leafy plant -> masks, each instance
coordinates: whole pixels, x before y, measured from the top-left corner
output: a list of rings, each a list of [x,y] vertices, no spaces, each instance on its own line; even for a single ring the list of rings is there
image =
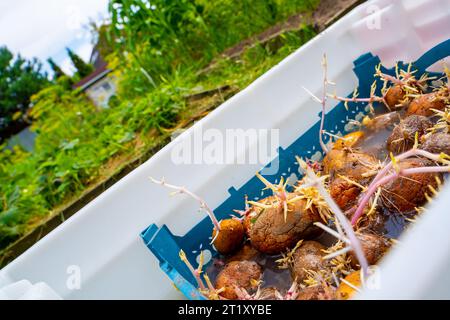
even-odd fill
[[[15,56],[5,47],[0,47],[0,142],[27,126],[25,115],[30,105],[30,99],[31,95],[37,92],[41,89],[49,84],[47,76],[42,70],[42,65],[37,59],[27,60],[23,58],[19,55]]]
[[[87,63],[79,56],[69,48],[66,48],[67,53],[73,65],[76,69],[76,76],[81,79],[87,76],[93,72],[93,66]]]

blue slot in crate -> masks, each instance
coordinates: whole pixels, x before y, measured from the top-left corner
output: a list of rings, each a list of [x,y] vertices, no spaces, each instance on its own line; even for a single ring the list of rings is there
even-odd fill
[[[195,266],[197,265],[196,259],[201,250],[209,250],[214,257],[216,252],[210,244],[213,225],[207,216],[196,225],[185,236],[176,236],[164,225],[160,227],[153,224],[140,234],[146,245],[159,260],[161,269],[165,272],[179,290],[189,299],[195,300],[204,298],[197,289],[195,279],[186,266],[179,258],[179,253],[182,248],[190,262]],[[275,184],[281,176],[293,173],[299,176],[299,168],[294,156],[306,158],[311,158],[313,154],[321,150],[317,137],[319,129],[319,119],[316,124],[297,139],[286,149],[278,148],[278,158],[273,161],[279,161],[279,170],[277,174],[264,177]],[[244,205],[244,198],[246,194],[249,199],[257,200],[270,195],[270,191],[261,191],[265,185],[255,176],[239,189],[229,188],[230,196],[213,211],[219,219],[227,218],[236,209],[242,209]],[[370,53],[365,53],[355,60],[353,70],[358,79],[358,88],[359,96],[367,98],[370,94],[370,88],[373,82],[377,81],[377,94],[379,94],[382,86],[381,81],[373,76],[375,69],[381,62],[379,58]],[[348,121],[362,115],[367,112],[365,103],[350,103],[347,111],[342,102],[326,114],[325,131],[337,133],[347,133],[350,128],[345,128]],[[417,70],[416,76],[420,77],[432,65],[438,61],[450,55],[450,39],[431,49],[412,64],[413,69]],[[381,72],[395,76],[395,68],[387,69],[381,65]],[[405,71],[409,63],[399,62],[397,66]],[[428,73],[432,76],[443,76],[438,73]],[[270,162],[266,167],[272,166]]]

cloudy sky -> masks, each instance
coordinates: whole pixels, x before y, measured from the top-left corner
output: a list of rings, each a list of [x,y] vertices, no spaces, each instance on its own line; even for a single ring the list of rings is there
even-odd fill
[[[5,45],[15,53],[19,52],[27,58],[36,57],[45,62],[48,57],[52,57],[65,71],[71,73],[73,69],[65,53],[65,46],[69,47],[79,54],[88,61],[92,49],[91,36],[86,26],[91,19],[97,21],[107,18],[107,8],[108,0],[0,0],[0,45]]]

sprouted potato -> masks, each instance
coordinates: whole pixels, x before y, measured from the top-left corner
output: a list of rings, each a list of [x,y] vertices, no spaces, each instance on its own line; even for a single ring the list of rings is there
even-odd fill
[[[291,248],[301,239],[310,238],[318,233],[318,228],[314,226],[314,222],[320,221],[320,215],[315,207],[307,208],[307,201],[293,194],[287,194],[287,199],[292,201],[288,205],[286,218],[283,213],[283,207],[278,203],[271,203],[257,216],[252,224],[249,235],[250,242],[255,248],[261,252],[269,254],[279,254]]]
[[[325,251],[326,247],[320,243],[316,241],[304,241],[301,245],[295,252],[293,256],[292,269],[293,276],[299,281],[302,282],[308,278],[311,272],[319,272],[327,267],[329,261],[322,259],[326,255]]]
[[[406,177],[400,177],[385,184],[382,191],[384,206],[389,209],[401,213],[406,213],[420,207],[426,203],[428,194],[437,189],[439,181],[442,181],[442,174],[439,172],[424,173],[419,171]],[[421,158],[413,158],[409,159],[406,159],[398,164],[400,170],[405,169],[429,167],[433,166],[433,163],[429,160]]]
[[[358,233],[357,237],[361,244],[366,258],[370,265],[374,265],[383,257],[385,253],[389,248],[391,244],[388,240],[383,237],[383,236],[372,233]],[[357,258],[353,252],[349,252],[350,263],[354,269],[358,269],[359,267]]]
[[[241,261],[233,261],[229,263],[221,270],[216,279],[216,289],[220,290],[220,289],[224,288],[224,290],[221,294],[221,296],[227,299],[236,299],[238,295],[235,290],[236,287],[251,292],[252,290],[256,291],[258,287],[260,279],[262,275],[261,267],[256,262],[252,261],[243,260]]]
[[[214,227],[212,235],[215,239],[214,246],[219,253],[224,255],[232,253],[241,248],[242,244],[244,240],[245,232],[243,224],[241,220],[237,219],[229,218],[231,219],[225,219],[220,222],[221,231],[219,233]]]
[[[327,284],[327,283],[323,282],[320,284],[307,287],[306,287],[299,291],[298,295],[296,300],[334,300],[336,296],[336,288]]]
[[[442,132],[436,132],[438,133],[433,133],[425,137],[424,141],[422,145],[423,150],[433,153],[438,154],[442,153],[446,154],[450,154],[450,134]]]
[[[406,93],[402,85],[398,84],[396,84],[389,88],[386,93],[385,98],[387,105],[392,109],[394,109],[398,107],[401,107],[407,97],[406,98]]]
[[[425,94],[418,95],[409,105],[407,111],[407,115],[415,115],[432,116],[436,110],[444,110],[448,102],[448,91],[444,92],[436,92]]]
[[[232,218],[219,221],[201,198],[185,188],[169,185],[162,180],[155,182],[190,196],[199,202],[201,207],[209,216],[214,226],[212,243],[218,251],[220,263],[214,264],[204,271],[202,260],[196,270],[189,262],[183,252],[180,256],[196,279],[200,291],[207,299],[272,299],[323,300],[352,298],[364,285],[371,273],[371,266],[378,264],[396,241],[390,229],[393,222],[399,220],[395,227],[403,230],[414,220],[414,216],[423,212],[422,208],[437,194],[450,168],[450,134],[449,73],[446,68],[446,77],[436,79],[424,75],[417,79],[410,65],[406,70],[396,69],[396,76],[383,74],[378,66],[374,74],[384,82],[380,97],[376,95],[376,84],[372,85],[369,97],[359,97],[357,90],[351,98],[327,94],[327,60],[323,57],[324,85],[323,95],[320,99],[305,89],[323,107],[318,138],[324,155],[322,162],[296,158],[305,175],[288,193],[284,179],[274,185],[257,173],[257,176],[273,194],[257,201],[245,200],[245,208],[235,208]],[[368,104],[370,112],[358,123],[359,129],[342,137],[327,134],[336,140],[329,145],[323,142],[327,98],[343,101],[348,109],[351,102],[362,102]],[[441,85],[433,86],[431,80],[439,80]],[[386,109],[384,113],[380,113],[375,106]],[[217,276],[211,281],[209,274]]]
[[[355,205],[358,198],[363,188],[356,183],[350,180],[345,177],[339,177],[332,180],[330,184],[330,194],[334,200],[341,209],[345,211],[351,208]]]
[[[428,132],[429,129],[433,127],[432,123],[427,117],[419,115],[411,115],[402,120],[401,120],[399,124],[395,126],[392,132],[387,141],[387,149],[395,154],[400,154],[398,153],[404,152],[410,149],[414,146],[416,135],[419,139]]]

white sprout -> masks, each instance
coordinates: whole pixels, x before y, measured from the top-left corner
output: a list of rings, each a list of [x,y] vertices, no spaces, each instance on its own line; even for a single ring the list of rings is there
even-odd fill
[[[331,210],[335,215],[336,219],[342,228],[345,233],[345,236],[350,243],[349,244],[356,256],[361,267],[362,277],[363,279],[367,279],[368,271],[369,266],[364,254],[361,244],[356,235],[349,220],[345,216],[344,214],[326,190],[323,185],[321,181],[317,176],[312,169],[307,166],[306,162],[297,156],[297,160],[301,167],[304,171],[306,175],[311,181],[328,204]]]
[[[205,211],[208,215],[216,229],[217,230],[216,235],[212,241],[211,242],[212,244],[218,235],[220,230],[220,224],[218,220],[211,209],[209,207],[205,201],[200,197],[194,193],[185,188],[185,187],[169,184],[165,182],[164,178],[160,179],[162,180],[157,180],[150,176],[150,180],[154,183],[174,190],[176,190],[170,194],[172,195],[181,194],[185,194],[196,200],[200,203],[200,209]]]

